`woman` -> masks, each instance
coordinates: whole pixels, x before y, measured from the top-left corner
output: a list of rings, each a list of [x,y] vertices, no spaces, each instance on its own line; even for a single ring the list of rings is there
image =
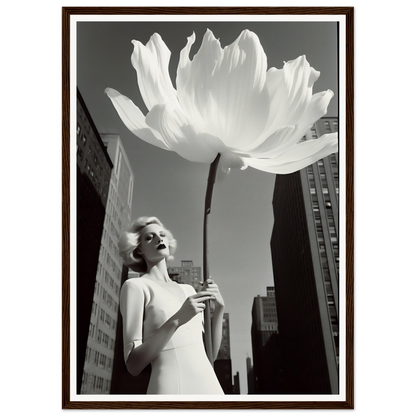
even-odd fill
[[[210,278],[202,285],[201,292],[197,293],[192,286],[173,282],[168,275],[166,262],[171,259],[176,247],[176,241],[171,234],[156,217],[140,217],[132,225],[129,230],[121,236],[119,244],[120,253],[126,265],[133,270],[145,274],[138,278],[128,279],[122,287],[120,297],[120,306],[123,322],[124,358],[128,371],[136,377],[150,362],[152,369],[147,394],[224,394],[213,369],[206,355],[202,339],[203,323],[202,319],[206,301],[211,300],[215,307],[212,323],[212,346],[214,358],[218,355],[222,334],[222,322],[224,310],[224,302],[216,284]]]

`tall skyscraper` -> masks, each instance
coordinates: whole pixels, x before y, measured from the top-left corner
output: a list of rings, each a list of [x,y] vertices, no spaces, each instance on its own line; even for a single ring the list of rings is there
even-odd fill
[[[233,394],[240,394],[240,381],[239,372],[236,372],[236,373],[233,378]]]
[[[225,312],[223,316],[222,337],[220,348],[218,353],[217,360],[224,359],[231,359],[230,333],[230,324],[229,313]]]
[[[255,387],[254,372],[253,367],[251,363],[251,358],[248,356],[247,355],[246,362],[247,382],[248,390],[248,394],[255,394]]]
[[[223,319],[222,334],[222,339],[220,347],[217,358],[214,363],[214,369],[218,379],[223,389],[226,394],[233,394],[232,366],[231,354],[230,347],[230,326],[229,313],[224,313]]]
[[[271,243],[271,247],[276,295],[276,304],[283,355],[285,384],[292,394],[337,394],[339,390],[338,385],[338,322],[339,304],[338,285],[339,251],[338,238],[339,234],[338,205],[339,182],[338,171],[338,154],[333,154],[302,170],[288,175],[277,175],[273,199],[274,225]],[[323,134],[338,131],[338,122],[337,118],[323,118],[316,123],[306,135],[304,140],[313,140]]]
[[[113,164],[107,152],[79,90],[77,90],[77,212],[77,248],[76,271],[77,275],[76,304],[77,313],[76,318],[77,348],[76,359],[77,374],[76,391],[80,394],[86,348],[90,327],[90,319],[101,238]]]
[[[267,296],[258,296],[254,298],[252,310],[252,326],[251,330],[253,359],[254,385],[254,393],[259,394],[276,394],[283,393],[280,347],[275,295],[274,287],[267,287]]]
[[[85,357],[84,369],[81,390],[81,394],[105,394],[110,392],[115,346],[119,304],[119,295],[122,282],[123,264],[118,252],[118,243],[121,232],[130,224],[134,178],[133,172],[119,136],[112,134],[102,134],[101,137],[104,145],[114,165],[112,172],[106,208],[104,226],[102,231],[100,251],[95,279],[95,287],[90,320],[90,329]]]

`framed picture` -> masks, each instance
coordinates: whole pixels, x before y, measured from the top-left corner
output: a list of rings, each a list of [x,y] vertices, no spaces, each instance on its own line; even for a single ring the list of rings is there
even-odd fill
[[[354,194],[353,109],[353,7],[132,8],[122,7],[64,7],[62,11],[63,165],[63,376],[63,409],[352,409],[354,376],[353,347],[353,256],[354,252],[353,215]],[[209,277],[216,292],[210,306],[195,316],[204,317],[203,345],[221,393],[198,384],[203,360],[188,353],[185,331],[176,330],[172,350],[186,362],[170,368],[155,387],[155,371],[164,371],[158,360],[167,350],[168,340],[150,364],[133,377],[125,366],[136,343],[128,350],[121,306],[124,282],[142,280],[143,270],[122,263],[118,243],[128,225],[140,216],[157,216],[178,241],[174,256],[166,265],[165,276],[196,294]],[[171,393],[172,377],[189,387]],[[152,311],[143,309],[148,320]]]

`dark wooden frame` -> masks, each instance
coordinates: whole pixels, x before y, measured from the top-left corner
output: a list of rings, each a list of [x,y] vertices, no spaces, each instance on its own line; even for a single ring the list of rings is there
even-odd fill
[[[63,173],[62,184],[62,244],[63,248],[62,257],[62,329],[62,409],[68,409],[354,409],[354,236],[354,62],[354,8],[348,7],[188,7],[62,7],[62,169]],[[151,401],[136,402],[114,401],[70,401],[70,220],[70,53],[70,15],[145,15],[149,14],[182,15],[227,15],[345,15],[346,21],[346,199],[346,401],[220,401],[210,402],[196,401]]]

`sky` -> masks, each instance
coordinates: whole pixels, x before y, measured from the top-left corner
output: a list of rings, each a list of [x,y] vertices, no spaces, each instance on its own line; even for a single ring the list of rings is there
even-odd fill
[[[327,22],[137,22],[79,22],[77,28],[77,85],[99,132],[119,134],[134,172],[134,186],[132,219],[145,215],[155,215],[171,230],[178,243],[175,258],[169,265],[176,266],[183,260],[192,260],[195,266],[202,266],[202,239],[204,200],[209,166],[187,161],[175,153],[166,151],[141,141],[124,126],[104,90],[110,86],[131,99],[146,113],[137,84],[135,71],[131,65],[132,39],[138,40],[145,44],[153,33],[159,33],[171,51],[170,72],[174,81],[180,50],[185,46],[187,37],[195,32],[197,38],[190,54],[197,51],[205,31],[209,28],[220,41],[223,47],[233,42],[244,29],[252,30],[257,34],[268,58],[268,67],[282,68],[283,63],[304,54],[311,65],[320,72],[320,77],[314,85],[314,93],[330,89],[335,93],[328,109],[328,116],[338,116],[337,33],[336,23]],[[225,180],[215,184],[209,223],[209,264],[211,276],[218,285],[226,303],[226,311],[230,316],[232,373],[239,372],[241,392],[247,394],[246,357],[252,357],[251,342],[251,312],[254,296],[266,296],[266,286],[273,286],[270,240],[273,224],[272,201],[275,175],[249,168],[243,171],[233,169]]]

